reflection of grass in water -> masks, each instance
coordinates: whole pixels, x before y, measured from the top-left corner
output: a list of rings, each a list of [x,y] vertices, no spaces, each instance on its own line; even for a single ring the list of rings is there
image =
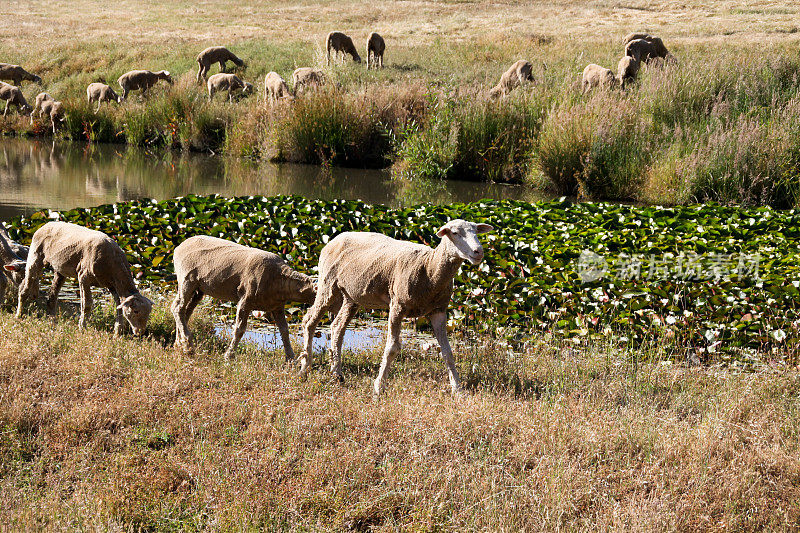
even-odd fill
[[[445,180],[427,178],[413,177],[407,173],[401,171],[393,173],[392,180],[396,187],[396,196],[398,205],[406,206],[424,203],[447,203],[453,200],[453,193],[448,190]]]

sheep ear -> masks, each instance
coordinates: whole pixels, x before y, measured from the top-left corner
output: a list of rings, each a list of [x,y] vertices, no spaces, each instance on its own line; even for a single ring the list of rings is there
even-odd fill
[[[441,238],[445,236],[446,235],[450,234],[450,229],[448,225],[444,225],[437,231],[436,235]]]
[[[479,234],[491,232],[494,230],[493,226],[483,223],[481,223],[476,225],[476,232]]]
[[[10,263],[3,266],[4,269],[11,272],[20,272],[25,271],[26,263],[22,261],[15,260]]]

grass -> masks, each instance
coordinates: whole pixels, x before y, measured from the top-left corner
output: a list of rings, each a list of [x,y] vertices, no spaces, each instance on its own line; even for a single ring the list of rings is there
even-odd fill
[[[4,392],[0,401],[0,518],[10,529],[239,530],[578,530],[583,529],[678,530],[728,530],[793,529],[800,523],[800,448],[800,374],[797,369],[766,365],[757,373],[740,373],[732,369],[687,367],[656,346],[637,356],[602,344],[579,346],[545,337],[533,337],[512,357],[492,338],[458,348],[457,360],[468,392],[461,400],[449,396],[443,367],[437,355],[407,351],[397,359],[386,395],[376,403],[370,396],[370,380],[377,371],[378,352],[345,353],[345,385],[338,385],[321,366],[304,383],[284,367],[283,356],[246,346],[232,365],[221,361],[222,346],[211,338],[208,313],[193,321],[204,345],[192,359],[171,350],[168,314],[162,304],[156,311],[152,336],[141,340],[110,335],[110,311],[101,312],[86,332],[77,331],[72,316],[58,321],[0,313],[0,379]]]

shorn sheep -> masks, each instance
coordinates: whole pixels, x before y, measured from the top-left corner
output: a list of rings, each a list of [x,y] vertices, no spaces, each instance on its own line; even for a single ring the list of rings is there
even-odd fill
[[[50,118],[54,136],[56,132],[56,124],[64,121],[64,111],[62,102],[54,100],[49,94],[44,92],[37,95],[35,103],[34,109],[31,113],[31,124],[33,124],[34,113],[38,108],[40,119],[43,114]]]
[[[281,98],[291,98],[292,96],[291,92],[285,80],[280,75],[273,71],[265,75],[264,86],[264,100],[273,103]]]
[[[334,61],[341,51],[342,57],[342,63],[344,63],[346,54],[350,54],[355,62],[360,63],[361,59],[351,38],[342,32],[334,31],[327,34],[325,46],[327,53],[327,65],[330,65],[331,61],[331,50],[334,50]]]
[[[53,101],[55,100],[52,96],[45,92],[41,92],[36,96],[33,107],[31,112],[30,123],[32,125],[34,121],[34,115],[38,110],[41,117],[42,104],[46,101]]]
[[[228,100],[232,101],[234,92],[240,91],[244,94],[249,94],[253,92],[253,85],[242,80],[234,74],[226,73],[217,73],[208,78],[207,84],[207,88],[209,96],[209,100],[213,100],[213,96],[218,92],[227,90],[228,94]]]
[[[372,32],[369,37],[367,43],[367,68],[368,70],[374,66],[374,68],[383,68],[385,47],[385,42],[381,35],[375,32]]]
[[[518,60],[503,73],[498,84],[489,91],[489,97],[494,98],[505,97],[515,88],[527,82],[531,82],[535,81],[532,72],[532,67],[531,63],[525,60]]]
[[[605,87],[610,88],[615,86],[617,82],[617,79],[611,70],[595,64],[589,64],[584,70],[582,76],[582,91],[585,93],[595,87]]]
[[[483,261],[484,253],[477,235],[494,230],[491,226],[457,219],[449,222],[440,228],[436,234],[442,240],[435,250],[423,245],[397,240],[381,234],[362,232],[345,232],[334,238],[322,249],[319,262],[319,279],[316,300],[302,321],[304,344],[300,362],[300,375],[306,375],[312,356],[312,341],[316,327],[325,311],[334,313],[331,336],[331,371],[339,380],[343,379],[341,369],[341,350],[344,332],[359,307],[389,310],[388,336],[379,373],[374,383],[374,394],[379,395],[383,388],[384,380],[394,358],[400,350],[400,331],[403,318],[428,316],[448,370],[451,388],[454,393],[460,390],[459,378],[447,336],[447,320],[446,313],[451,297],[454,278],[464,260],[476,265]]]
[[[97,106],[95,113],[99,112],[100,108],[102,102],[115,102],[120,103],[122,100],[109,85],[95,81],[87,86],[87,101],[90,103],[97,101]]]
[[[22,81],[30,81],[41,84],[41,78],[37,75],[27,72],[22,66],[3,63],[0,63],[0,80],[10,80],[15,86],[19,86]]]
[[[24,258],[19,255],[11,246],[4,229],[0,224],[0,262],[2,260],[3,270],[0,270],[0,304],[4,301],[6,291],[9,280],[15,285],[19,285],[23,281],[26,264]]]
[[[59,291],[67,278],[77,278],[80,292],[81,304],[79,327],[84,328],[92,310],[92,300],[91,287],[96,286],[108,289],[116,303],[116,316],[114,332],[119,335],[123,326],[123,317],[131,326],[134,334],[140,335],[144,332],[152,307],[152,302],[141,294],[136,286],[125,254],[116,242],[102,232],[65,222],[55,221],[46,223],[34,233],[28,255],[25,277],[20,287],[17,311],[17,318],[22,315],[25,303],[38,295],[40,278],[45,265],[49,264],[55,272],[48,300],[48,313],[56,314]]]
[[[231,61],[238,67],[242,67],[245,65],[244,61],[231,52],[226,48],[222,46],[214,46],[205,49],[198,55],[196,60],[198,64],[197,82],[205,81],[210,67],[215,63],[219,63],[221,72],[226,73],[226,62]]]
[[[639,60],[631,56],[624,56],[619,60],[617,71],[617,81],[620,85],[620,87],[624,89],[626,85],[630,84],[636,79],[641,63]]]
[[[625,55],[633,57],[646,63],[659,58],[671,61],[676,60],[669,52],[660,38],[656,37],[651,37],[648,39],[636,39],[627,43],[625,49]]]
[[[141,89],[143,98],[146,95],[148,90],[160,80],[164,80],[170,84],[174,83],[169,72],[164,70],[156,72],[145,70],[134,70],[124,74],[118,79],[118,83],[122,89],[121,101],[125,99],[130,91]]]
[[[15,105],[18,109],[19,113],[23,114],[27,114],[31,112],[32,108],[27,102],[22,92],[18,87],[2,82],[0,82],[0,99],[5,100],[6,104],[4,109],[3,116],[6,116],[10,105]]]
[[[18,243],[13,241],[10,237],[5,227],[1,221],[0,224],[0,236],[4,237],[7,243],[15,255],[24,260],[27,258],[29,247]]]
[[[300,67],[293,72],[292,77],[292,81],[295,95],[299,95],[308,88],[315,88],[324,84],[326,80],[324,72],[320,70],[309,67]]]
[[[313,303],[315,298],[315,284],[313,279],[294,270],[277,255],[222,239],[206,236],[195,236],[184,241],[174,250],[174,262],[178,285],[178,291],[171,308],[176,322],[176,345],[191,349],[191,335],[188,328],[188,322],[196,306],[205,295],[227,301],[237,302],[236,322],[232,340],[225,354],[226,359],[231,359],[246,329],[248,318],[253,309],[268,312],[280,331],[287,360],[294,360],[284,308],[287,302]]]

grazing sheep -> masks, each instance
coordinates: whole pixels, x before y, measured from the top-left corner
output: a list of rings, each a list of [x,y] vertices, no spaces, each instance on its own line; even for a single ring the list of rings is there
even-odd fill
[[[459,220],[452,220],[440,228],[436,234],[442,239],[436,250],[423,245],[393,239],[382,234],[362,232],[345,232],[332,239],[322,250],[319,262],[319,286],[314,304],[303,319],[304,347],[301,356],[300,374],[305,375],[311,362],[314,331],[323,314],[329,310],[336,315],[332,323],[331,344],[331,370],[341,381],[341,349],[344,331],[359,307],[389,310],[388,336],[380,371],[374,383],[375,395],[381,394],[384,379],[394,358],[400,349],[400,329],[403,318],[429,316],[446,365],[452,390],[456,393],[460,388],[458,376],[447,337],[447,323],[446,312],[451,296],[454,277],[465,260],[476,266],[483,260],[484,251],[476,235],[494,230],[492,226]]]
[[[280,75],[273,71],[267,74],[264,81],[265,102],[268,101],[272,103],[281,98],[291,98],[292,96],[291,92],[285,81]]]
[[[196,60],[199,66],[197,78],[197,82],[205,81],[210,67],[215,63],[219,63],[221,72],[226,73],[226,62],[231,61],[238,67],[243,67],[245,63],[226,48],[222,46],[214,46],[204,49],[198,56]]]
[[[41,115],[42,104],[46,101],[53,101],[55,100],[52,96],[45,92],[41,92],[36,96],[35,101],[33,108],[31,112],[30,124],[32,125],[34,121],[34,115],[38,109],[40,111],[39,116]]]
[[[249,94],[253,92],[253,85],[242,80],[234,74],[224,73],[217,73],[208,78],[207,85],[209,100],[212,100],[215,93],[226,90],[228,91],[228,100],[232,101],[234,91],[240,91],[244,94]]]
[[[618,62],[617,77],[617,81],[620,85],[620,87],[624,89],[625,85],[632,83],[637,77],[641,62],[637,59],[631,56],[625,56]]]
[[[120,103],[123,99],[117,95],[110,86],[103,83],[95,82],[87,85],[87,99],[90,104],[96,101],[97,103],[97,107],[95,113],[99,112],[100,108],[102,102],[115,102]]]
[[[147,70],[134,70],[124,74],[118,79],[118,83],[123,90],[120,101],[126,99],[129,91],[141,89],[143,98],[146,95],[147,91],[160,80],[164,80],[172,85],[173,81],[168,71],[163,71],[154,72]]]
[[[29,247],[20,244],[12,240],[9,235],[5,227],[1,221],[0,223],[0,236],[4,237],[12,251],[15,255],[21,259],[25,260],[27,258]]]
[[[326,79],[323,71],[308,67],[302,67],[295,70],[292,75],[292,78],[295,95],[298,95],[306,90],[306,88],[315,88],[324,84]]]
[[[0,99],[6,100],[6,104],[3,114],[4,117],[6,117],[9,105],[16,105],[20,114],[29,114],[32,110],[32,109],[27,102],[22,92],[19,88],[0,81]]]
[[[18,65],[7,64],[5,63],[0,63],[0,80],[7,80],[12,81],[13,85],[19,86],[22,81],[30,81],[41,84],[41,79],[39,76],[29,73],[25,69]]]
[[[116,303],[115,335],[121,332],[124,317],[132,327],[134,334],[139,335],[144,332],[152,307],[152,302],[138,291],[132,276],[127,258],[118,244],[104,233],[70,223],[56,221],[46,223],[34,233],[28,256],[25,277],[20,287],[17,314],[17,318],[22,315],[24,304],[37,296],[39,289],[39,279],[45,265],[49,264],[55,272],[48,300],[48,312],[53,315],[57,309],[58,295],[66,278],[77,278],[79,284],[81,303],[79,327],[84,328],[92,309],[91,286],[98,286],[108,289]]]
[[[367,47],[367,69],[369,70],[373,64],[376,68],[383,68],[383,59],[385,48],[385,41],[378,33],[372,32],[368,38]]]
[[[48,93],[42,92],[37,95],[34,107],[31,113],[31,124],[33,124],[34,114],[38,108],[38,115],[41,119],[42,113],[50,117],[54,136],[56,131],[56,121],[63,122],[64,118],[64,112],[62,102],[54,100]]]
[[[626,44],[634,40],[642,39],[646,40],[650,40],[653,38],[650,34],[641,32],[634,32],[627,35],[623,40],[623,44],[627,45]]]
[[[22,281],[24,277],[25,267],[26,264],[23,257],[14,251],[5,232],[4,228],[0,223],[0,262],[2,260],[3,270],[0,270],[0,304],[4,301],[6,291],[9,279],[13,283],[18,286]]]
[[[206,236],[195,236],[184,241],[174,250],[174,263],[178,284],[178,291],[171,308],[176,322],[176,345],[191,349],[191,335],[188,328],[188,321],[193,311],[204,295],[227,301],[237,302],[236,322],[232,340],[225,354],[226,359],[232,359],[235,350],[246,329],[248,318],[252,310],[260,310],[269,313],[280,332],[287,360],[294,360],[294,353],[290,344],[289,331],[284,312],[285,305],[289,302],[313,303],[315,298],[315,284],[313,279],[294,270],[277,255],[222,239]]]
[[[644,39],[638,39],[628,42],[625,48],[625,55],[633,57],[647,63],[658,58],[674,60],[661,39],[657,37],[652,37],[648,40]]]
[[[332,48],[334,51],[334,60],[338,55],[340,51],[342,54],[342,63],[344,63],[346,54],[350,54],[354,61],[360,63],[361,59],[351,38],[342,32],[334,31],[328,34],[326,38],[327,64],[329,66],[331,61],[330,57]]]
[[[525,60],[518,60],[503,73],[498,84],[489,91],[489,96],[492,98],[505,97],[515,88],[526,82],[531,82],[535,81],[532,72],[532,67],[531,63]]]
[[[611,70],[595,64],[590,64],[583,70],[582,83],[582,91],[585,93],[594,87],[601,86],[610,88],[616,86],[617,80]]]

